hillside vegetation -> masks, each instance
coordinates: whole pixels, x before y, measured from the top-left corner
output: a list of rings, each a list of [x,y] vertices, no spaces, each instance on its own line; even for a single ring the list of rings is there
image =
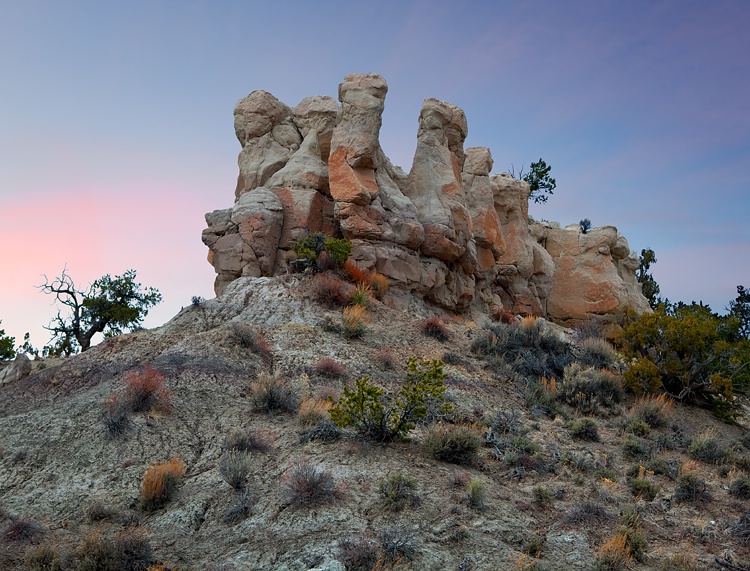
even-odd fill
[[[0,568],[35,570],[356,570],[389,569],[435,570],[748,569],[750,558],[750,434],[744,427],[742,398],[731,401],[737,424],[725,423],[706,408],[684,404],[658,390],[627,391],[624,357],[591,327],[573,333],[536,318],[519,318],[508,313],[452,315],[351,272],[338,270],[311,276],[236,279],[218,300],[197,300],[164,326],[112,338],[82,354],[60,360],[34,361],[34,374],[0,389]]]

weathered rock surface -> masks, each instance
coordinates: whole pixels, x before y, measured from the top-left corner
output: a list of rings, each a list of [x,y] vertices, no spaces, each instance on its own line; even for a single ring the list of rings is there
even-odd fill
[[[17,381],[29,375],[32,370],[32,364],[28,357],[24,354],[18,354],[10,365],[0,371],[0,387]]]
[[[271,276],[285,272],[289,252],[297,240],[315,231],[352,240],[352,259],[364,269],[377,269],[396,287],[418,295],[449,310],[462,311],[475,302],[501,305],[516,313],[543,316],[569,326],[593,316],[605,316],[613,325],[620,321],[626,309],[649,311],[635,278],[637,259],[630,251],[626,240],[611,226],[585,233],[528,220],[529,185],[506,174],[491,175],[493,161],[489,148],[462,148],[469,130],[464,112],[453,104],[426,98],[420,113],[415,156],[409,174],[392,165],[380,147],[379,134],[388,86],[378,74],[349,74],[338,87],[339,106],[332,97],[309,96],[292,109],[265,91],[254,91],[235,107],[235,130],[242,147],[238,161],[240,169],[234,207],[207,214],[203,242],[210,248],[209,261],[217,272],[215,288],[218,295],[240,276]]]

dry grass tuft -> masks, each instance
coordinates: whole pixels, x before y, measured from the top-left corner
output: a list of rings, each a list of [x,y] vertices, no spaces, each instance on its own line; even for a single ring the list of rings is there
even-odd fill
[[[304,427],[312,427],[317,425],[322,421],[330,419],[329,411],[334,404],[329,400],[319,399],[304,399],[300,406],[298,418],[299,424]]]
[[[243,347],[249,349],[254,353],[258,355],[265,360],[269,362],[273,360],[273,352],[264,335],[250,326],[244,323],[232,323],[232,329],[233,333],[238,343]]]
[[[144,510],[154,510],[159,508],[169,502],[177,488],[186,470],[186,464],[180,459],[176,457],[167,462],[150,466],[146,471],[144,477],[142,484],[140,497],[141,501],[141,505]]]
[[[370,286],[372,290],[373,295],[377,300],[382,301],[387,293],[389,289],[389,283],[387,278],[381,274],[374,271],[370,277]]]
[[[361,338],[365,332],[365,323],[369,323],[371,318],[369,314],[365,308],[359,305],[354,305],[345,308],[343,312],[344,317],[343,330],[344,336],[350,339],[354,339]]]
[[[288,380],[283,380],[276,375],[271,375],[263,372],[251,386],[251,402],[256,410],[269,413],[284,412],[294,412],[298,409],[300,402],[298,387]]]
[[[656,396],[648,395],[644,395],[638,398],[629,412],[632,419],[644,422],[651,428],[656,428],[663,427],[668,425],[671,417],[671,410],[673,406],[673,400],[663,393]]]

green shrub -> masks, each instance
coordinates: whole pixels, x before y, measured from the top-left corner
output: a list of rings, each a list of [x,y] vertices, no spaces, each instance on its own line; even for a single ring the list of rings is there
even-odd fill
[[[367,376],[356,380],[354,390],[345,387],[338,402],[330,411],[331,419],[341,427],[352,426],[363,436],[377,441],[386,442],[405,436],[407,432],[415,427],[415,423],[426,416],[431,406],[445,408],[444,395],[445,390],[442,361],[421,361],[411,358],[409,361],[406,380],[398,394],[390,402],[384,398],[384,391],[370,382]]]
[[[486,500],[486,494],[484,486],[480,480],[476,479],[471,479],[467,485],[467,497],[469,506],[475,509],[484,509]]]
[[[570,426],[569,430],[571,437],[587,441],[598,442],[600,439],[597,425],[592,419],[586,418],[581,418],[573,421]]]
[[[644,395],[638,399],[630,411],[630,418],[644,422],[651,428],[658,428],[667,426],[670,422],[671,410],[673,402],[668,396],[663,393],[657,396]]]
[[[647,501],[651,501],[655,499],[660,489],[658,484],[644,478],[632,478],[630,481],[630,486],[634,496],[645,499]]]
[[[440,425],[430,430],[425,440],[426,447],[434,458],[441,461],[464,465],[476,463],[477,453],[481,445],[481,440],[474,430],[466,426]]]
[[[53,548],[48,545],[44,545],[36,548],[29,553],[25,558],[24,563],[28,571],[61,571],[64,567],[59,555]]]
[[[557,385],[557,398],[585,414],[601,414],[615,410],[625,396],[619,377],[607,371],[584,367],[577,362],[565,368],[562,382]]]
[[[687,471],[679,475],[678,480],[678,484],[673,495],[674,500],[680,502],[696,502],[701,501],[703,502],[711,500],[711,496],[705,481],[697,474],[691,471]]]
[[[350,296],[349,304],[353,305],[357,305],[366,308],[369,303],[370,296],[372,292],[369,286],[365,284],[358,284],[356,288]]]
[[[648,435],[651,428],[648,423],[644,422],[645,421],[635,419],[630,421],[625,427],[624,429],[626,433],[629,433],[639,437],[644,437]]]
[[[643,459],[649,457],[651,453],[651,450],[647,443],[642,439],[629,434],[623,442],[623,450],[630,457]]]
[[[746,477],[744,478],[740,477],[733,480],[730,486],[729,490],[731,494],[739,497],[743,499],[750,499],[750,477]]]
[[[652,313],[646,313],[623,329],[619,339],[626,357],[637,359],[625,376],[626,385],[639,392],[653,392],[661,388],[674,397],[686,402],[706,404],[722,417],[732,418],[736,406],[735,393],[747,389],[750,384],[750,368],[745,366],[750,359],[750,341],[739,334],[738,323],[732,316],[721,317],[711,312],[710,308],[701,304],[662,304]]]
[[[351,253],[351,244],[348,240],[333,238],[319,232],[297,241],[292,248],[298,258],[292,265],[296,270],[301,271],[307,270],[318,271],[331,267],[342,267]]]
[[[400,511],[407,507],[417,507],[420,503],[420,498],[416,492],[416,481],[401,473],[396,473],[381,481],[378,488],[380,495],[384,498],[386,507],[392,511]]]
[[[692,440],[688,448],[688,454],[695,459],[708,463],[716,463],[725,458],[727,451],[719,442],[713,430],[708,430]]]
[[[532,489],[532,494],[533,502],[537,504],[542,506],[550,504],[554,498],[554,494],[548,487],[540,485],[535,485]]]

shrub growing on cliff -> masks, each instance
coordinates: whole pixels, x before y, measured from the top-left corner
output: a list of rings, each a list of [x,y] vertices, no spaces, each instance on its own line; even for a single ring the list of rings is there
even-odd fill
[[[406,380],[398,394],[393,398],[386,398],[383,389],[371,384],[368,376],[357,379],[353,390],[345,387],[337,404],[330,411],[331,419],[340,426],[352,426],[362,435],[377,441],[389,442],[404,435],[415,427],[415,423],[426,416],[430,408],[438,407],[445,408],[444,398],[445,386],[443,380],[444,374],[441,361],[420,361],[411,357],[409,361]]]
[[[294,263],[295,268],[301,271],[308,270],[316,272],[332,267],[342,267],[351,253],[351,242],[344,239],[337,239],[318,232],[300,240],[294,244],[293,249],[298,258]]]

